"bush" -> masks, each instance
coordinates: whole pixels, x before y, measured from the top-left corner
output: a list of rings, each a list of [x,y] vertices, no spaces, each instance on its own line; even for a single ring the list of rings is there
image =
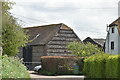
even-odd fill
[[[89,57],[84,60],[84,69],[83,70],[85,74],[86,74],[88,78],[120,78],[120,72],[119,74],[120,70],[120,55],[116,55],[104,54],[99,55],[101,54],[96,54],[94,55]]]
[[[109,78],[118,78],[120,74],[118,70],[120,67],[119,63],[120,63],[119,61],[120,57],[119,59],[118,55],[111,55],[113,56],[109,56],[106,60],[106,77]]]
[[[17,58],[4,56],[0,56],[0,61],[2,61],[2,68],[1,66],[0,71],[2,72],[1,76],[2,74],[2,78],[30,78],[29,74],[25,66],[22,64],[21,63]]]
[[[65,56],[67,57],[63,56],[65,57],[61,56],[43,56],[42,58],[41,56],[42,64],[42,72],[40,73],[44,73],[49,74],[47,73],[53,74],[54,72],[54,75],[69,74],[73,74],[74,73],[73,69],[74,71],[74,64],[80,62],[81,64],[80,68],[81,67],[82,69],[83,59],[81,58],[72,57],[68,56],[70,57]]]
[[[67,45],[68,51],[69,49],[72,53],[73,54],[80,57],[90,56],[97,53],[103,53],[102,49],[100,48],[96,45],[89,43],[86,44],[78,42],[71,42]]]
[[[107,60],[105,60],[108,56],[109,58],[109,54],[96,54],[94,55],[89,57],[84,60],[84,67],[83,72],[88,76],[86,77],[95,78],[105,78],[105,71],[104,73],[105,69],[105,61]]]

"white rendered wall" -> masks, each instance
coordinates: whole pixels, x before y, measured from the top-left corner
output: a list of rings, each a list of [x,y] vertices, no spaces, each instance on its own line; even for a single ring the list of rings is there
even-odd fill
[[[120,33],[118,37],[119,37],[119,39],[118,44],[119,42],[118,49],[118,54],[120,54]]]
[[[114,54],[118,54],[120,50],[119,50],[118,46],[120,43],[118,43],[119,41],[119,35],[118,30],[116,26],[114,26],[114,33],[112,33],[112,27],[109,28],[109,34],[107,36],[105,46],[105,52],[107,53]],[[111,42],[114,41],[114,48],[115,49],[111,50]]]

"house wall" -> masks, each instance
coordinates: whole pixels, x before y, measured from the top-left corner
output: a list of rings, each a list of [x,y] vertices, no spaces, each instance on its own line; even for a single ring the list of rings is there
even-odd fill
[[[43,56],[44,56],[44,47],[46,46],[33,46],[32,49],[33,49],[32,52],[32,62],[40,62],[40,57]]]
[[[119,46],[118,40],[119,40],[118,36],[119,36],[117,27],[116,26],[112,26],[114,27],[114,33],[112,33],[112,27],[109,28],[109,33],[107,35],[105,46],[105,52],[107,53],[116,54],[120,53],[117,51],[119,51],[118,44]],[[114,50],[111,50],[111,42],[114,41]]]
[[[40,57],[45,55],[45,51],[44,53],[45,49],[44,47],[46,46],[32,46],[32,62],[40,62]],[[23,59],[23,48],[22,47],[18,50],[20,50],[19,54],[16,55],[21,59],[22,57]]]
[[[48,42],[47,47],[47,55],[52,56],[68,56],[71,52],[67,50],[67,43],[70,42],[76,41],[80,41],[80,40],[77,36],[73,31],[74,30],[70,30],[60,29],[55,35],[52,39],[52,40]]]
[[[118,37],[119,37],[118,45],[119,43],[118,48],[118,54],[120,54],[120,33]]]
[[[45,50],[45,46],[32,46],[32,60],[33,64],[32,62],[32,68],[34,68],[36,66],[41,64],[41,58],[40,57],[45,55],[45,51],[44,53]]]
[[[36,66],[42,63],[40,63],[41,61],[40,57],[43,56],[45,56],[45,49],[46,49],[45,45],[40,45],[38,46],[32,46],[32,64],[33,65],[29,64],[24,65],[28,67],[28,69],[32,69]],[[20,52],[17,56],[21,59],[23,58],[23,48],[20,48]],[[26,54],[26,56],[27,56],[27,55]],[[30,60],[30,57],[29,58]]]
[[[107,33],[105,44],[105,53],[109,53],[109,33]]]

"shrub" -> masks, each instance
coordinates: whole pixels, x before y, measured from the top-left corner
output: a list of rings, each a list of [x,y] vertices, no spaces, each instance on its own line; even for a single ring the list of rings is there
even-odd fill
[[[84,73],[88,76],[86,77],[95,78],[104,78],[105,76],[105,71],[104,73],[105,69],[105,61],[107,60],[105,60],[108,56],[109,58],[109,54],[96,54],[94,55],[89,57],[84,60],[84,70],[83,68]]]
[[[17,58],[4,56],[0,56],[0,60],[2,61],[2,68],[1,66],[0,70],[2,73],[2,78],[30,78],[29,74],[25,66],[22,64],[21,63]]]
[[[100,48],[96,45],[89,43],[86,44],[78,42],[70,42],[67,46],[68,50],[72,51],[72,55],[73,54],[77,56],[83,57],[88,56],[90,56],[97,53],[103,53],[102,49]]]
[[[118,55],[111,55],[113,56],[109,56],[106,60],[106,71],[105,69],[106,73],[106,77],[109,78],[118,78],[120,74],[118,70],[120,67],[119,62],[120,64],[119,59],[120,59]]]
[[[83,70],[85,74],[86,74],[88,78],[120,78],[120,72],[119,74],[120,70],[120,55],[116,55],[104,54],[99,55],[101,54],[96,54],[94,55],[89,57],[84,60],[84,69]]]
[[[46,73],[46,74],[50,73],[54,73],[55,75],[60,74],[73,74],[74,66],[74,64],[80,62],[81,62],[81,65],[80,67],[82,68],[82,62],[80,61],[84,60],[81,58],[77,59],[79,58],[73,57],[68,56],[70,57],[65,56],[67,57],[63,56],[65,57],[61,56],[43,56],[42,58],[41,56],[42,64],[42,71]]]

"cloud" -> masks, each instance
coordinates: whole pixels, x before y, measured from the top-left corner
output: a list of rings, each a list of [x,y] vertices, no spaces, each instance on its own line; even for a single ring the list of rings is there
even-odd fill
[[[29,2],[26,0],[15,0],[16,4],[11,12],[18,15],[15,16],[18,17],[25,22],[26,26],[30,26],[39,25],[55,23],[60,23],[62,22],[74,29],[75,31],[79,36],[79,37],[83,39],[89,36],[92,37],[101,37],[105,38],[106,34],[105,28],[106,30],[106,24],[109,24],[116,19],[117,19],[117,2],[120,0],[105,0],[107,1],[101,0],[33,0],[29,0]],[[25,17],[20,17],[20,16],[24,16]],[[26,17],[28,18],[25,18]]]

